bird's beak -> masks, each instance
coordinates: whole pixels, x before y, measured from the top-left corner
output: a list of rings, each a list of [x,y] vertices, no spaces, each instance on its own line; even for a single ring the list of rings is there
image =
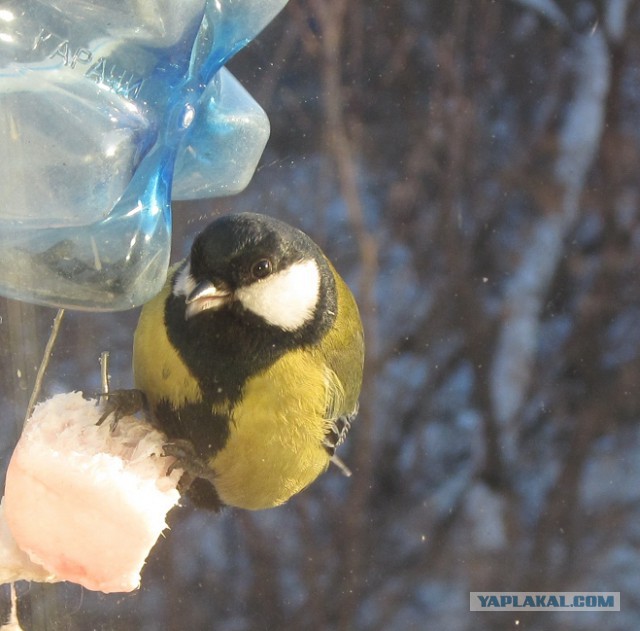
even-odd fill
[[[232,294],[231,289],[225,284],[221,282],[215,284],[209,281],[201,281],[195,288],[185,299],[186,306],[185,317],[187,320],[200,313],[207,310],[217,309],[229,302]]]

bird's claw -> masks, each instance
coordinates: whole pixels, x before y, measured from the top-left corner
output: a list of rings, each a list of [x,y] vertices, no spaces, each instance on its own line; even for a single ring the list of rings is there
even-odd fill
[[[197,453],[191,441],[184,439],[177,439],[164,444],[162,456],[175,458],[175,460],[169,467],[166,474],[169,475],[176,469],[180,469],[184,472],[179,484],[178,489],[181,493],[187,490],[196,478],[204,479],[214,486],[215,477],[215,473]]]
[[[107,418],[112,417],[109,423],[111,432],[115,431],[119,421],[124,417],[133,415],[141,411],[145,412],[145,416],[148,416],[148,405],[146,395],[141,390],[135,389],[124,389],[120,390],[113,390],[107,393],[102,393],[97,396],[97,404],[103,403],[103,412],[96,424],[101,426]]]

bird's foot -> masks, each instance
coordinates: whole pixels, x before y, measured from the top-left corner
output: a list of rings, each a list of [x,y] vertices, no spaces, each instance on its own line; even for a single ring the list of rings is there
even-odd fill
[[[100,425],[111,416],[109,423],[112,433],[116,428],[118,423],[123,417],[133,415],[139,412],[143,412],[146,420],[151,421],[146,395],[141,390],[135,389],[123,389],[119,390],[113,390],[107,393],[102,393],[97,396],[97,403],[103,405],[103,412],[96,425]]]
[[[223,509],[225,505],[218,495],[215,485],[216,475],[203,458],[198,455],[191,441],[184,439],[175,439],[163,446],[163,455],[175,458],[175,462],[168,468],[167,476],[175,469],[182,469],[183,473],[177,487],[181,495],[187,495],[195,506],[217,512]]]
[[[174,469],[182,469],[184,473],[181,479],[178,487],[181,493],[187,490],[195,479],[198,478],[205,480],[214,486],[215,473],[197,453],[191,441],[184,439],[176,439],[163,445],[163,456],[175,458],[175,462],[170,465],[167,472],[168,476]]]

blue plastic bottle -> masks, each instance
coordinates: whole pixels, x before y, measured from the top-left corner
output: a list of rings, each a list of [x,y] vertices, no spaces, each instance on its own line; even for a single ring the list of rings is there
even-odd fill
[[[165,279],[169,257],[171,225],[170,199],[191,199],[236,193],[248,183],[268,137],[269,127],[265,113],[222,65],[274,17],[287,0],[39,0],[0,0],[0,295],[49,305],[96,310],[126,309],[142,304],[158,292]]]

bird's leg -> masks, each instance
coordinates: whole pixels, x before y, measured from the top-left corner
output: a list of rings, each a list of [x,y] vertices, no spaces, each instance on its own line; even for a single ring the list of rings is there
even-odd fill
[[[162,456],[175,458],[175,462],[168,469],[167,474],[169,474],[175,469],[182,469],[184,473],[181,485],[189,487],[195,478],[200,478],[205,480],[214,485],[216,474],[201,457],[197,454],[192,442],[186,439],[175,439],[170,442],[164,444]]]
[[[111,391],[110,387],[109,364],[110,352],[104,351],[100,356],[102,392],[96,396],[97,404],[104,402],[103,412],[96,425],[101,425],[109,416],[113,416],[110,422],[110,431],[114,432],[120,419],[126,416],[130,416],[143,411],[145,420],[153,425],[152,419],[146,395],[139,389],[124,389]]]
[[[141,390],[135,389],[121,389],[99,394],[97,397],[97,403],[103,403],[103,412],[96,425],[101,425],[111,415],[110,430],[114,431],[121,418],[133,415],[139,412],[143,412],[145,420],[152,425],[154,424],[150,412],[146,395]]]
[[[175,458],[175,462],[168,468],[167,476],[175,469],[181,469],[183,473],[178,484],[177,488],[181,495],[187,495],[195,506],[217,512],[223,509],[225,505],[218,495],[215,485],[216,475],[214,471],[201,456],[197,454],[192,442],[186,439],[175,439],[163,445],[163,456],[169,456]]]

